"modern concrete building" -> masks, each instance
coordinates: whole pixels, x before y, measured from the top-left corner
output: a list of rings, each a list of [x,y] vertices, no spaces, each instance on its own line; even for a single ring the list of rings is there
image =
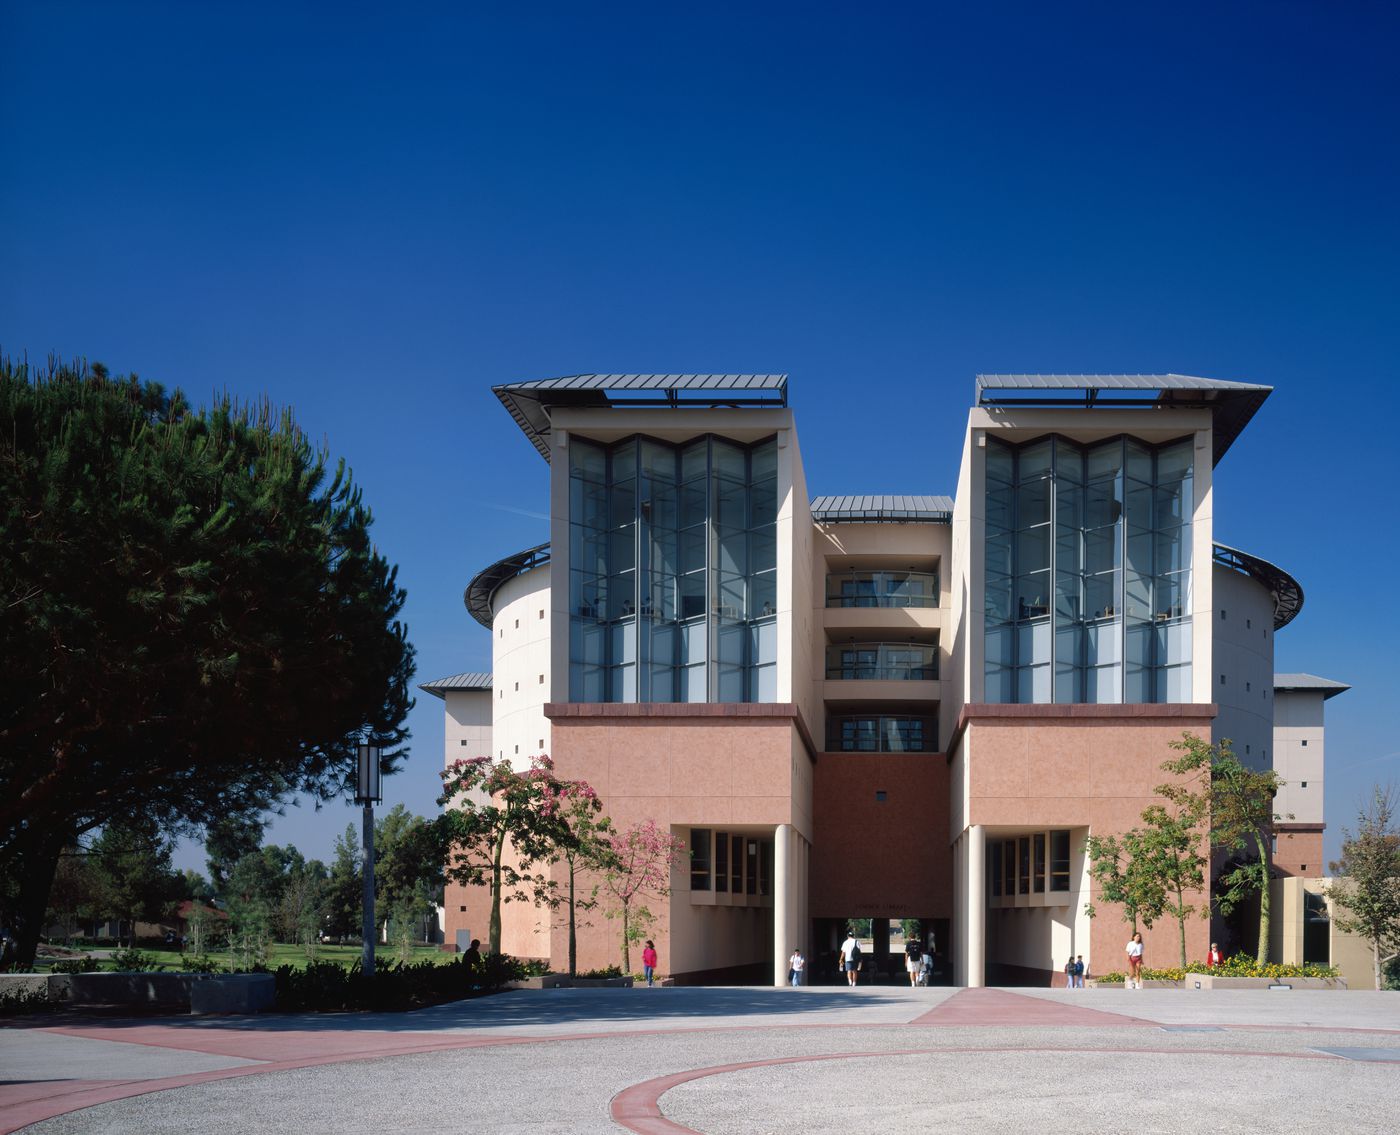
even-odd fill
[[[1272,636],[1300,611],[1302,588],[1270,563],[1215,541],[1212,471],[1271,390],[1266,386],[1179,376],[979,376],[953,496],[809,496],[786,375],[585,375],[500,386],[494,391],[549,466],[549,542],[497,561],[468,584],[466,607],[493,638],[493,675],[462,675],[423,687],[447,701],[447,759],[484,754],[521,763],[549,751],[561,776],[591,782],[619,826],[649,819],[677,834],[690,850],[653,927],[664,973],[682,981],[783,980],[790,949],[802,946],[821,975],[850,918],[872,917],[878,965],[891,920],[921,919],[956,984],[1047,980],[1070,953],[1083,954],[1093,970],[1121,967],[1126,928],[1116,910],[1084,911],[1099,899],[1085,859],[1085,837],[1135,825],[1181,732],[1233,739],[1243,758],[1264,764],[1276,750]],[[503,949],[524,956],[564,958],[563,929],[526,904],[510,905]],[[448,888],[447,939],[485,927],[485,895]],[[581,967],[617,962],[616,928],[598,918],[580,934]],[[1176,928],[1160,926],[1148,935],[1148,958],[1174,958]],[[1189,926],[1191,954],[1204,956],[1209,930],[1199,919]]]

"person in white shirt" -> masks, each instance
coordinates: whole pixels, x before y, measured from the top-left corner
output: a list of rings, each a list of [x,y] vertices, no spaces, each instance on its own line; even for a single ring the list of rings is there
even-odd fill
[[[789,960],[789,978],[791,987],[798,987],[802,984],[805,967],[805,958],[800,948],[795,948]]]
[[[848,934],[840,948],[842,963],[849,986],[855,987],[857,983],[859,964],[860,948],[852,930],[848,930]]]
[[[1141,971],[1143,952],[1143,945],[1141,933],[1135,932],[1126,947],[1126,951],[1128,963],[1128,973],[1125,987],[1141,989]]]

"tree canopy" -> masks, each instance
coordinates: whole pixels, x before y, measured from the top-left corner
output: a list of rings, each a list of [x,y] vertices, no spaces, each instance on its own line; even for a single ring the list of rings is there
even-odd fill
[[[34,374],[27,364],[0,359],[0,734],[0,878],[12,881],[1,896],[17,936],[21,965],[31,959],[54,867],[62,848],[111,819],[140,813],[174,830],[260,809],[300,791],[328,799],[354,779],[356,741],[363,735],[383,747],[386,774],[402,759],[414,655],[399,617],[405,598],[394,569],[370,542],[371,515],[345,465],[311,444],[289,413],[222,399],[199,411],[179,392],[130,376],[116,379],[99,366],[55,364]]]
[[[1400,822],[1400,801],[1394,787],[1375,785],[1368,802],[1359,810],[1356,830],[1344,829],[1341,859],[1330,866],[1337,878],[1330,892],[1337,908],[1333,919],[1340,930],[1362,936],[1371,947],[1376,988],[1384,989],[1383,972],[1385,962],[1400,954]]]

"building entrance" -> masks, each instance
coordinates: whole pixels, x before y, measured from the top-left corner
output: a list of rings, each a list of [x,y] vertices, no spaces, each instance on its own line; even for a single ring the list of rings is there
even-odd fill
[[[946,948],[951,938],[950,919],[903,919],[853,916],[849,918],[820,918],[813,921],[813,953],[809,961],[809,984],[846,985],[846,979],[841,967],[840,948],[849,927],[853,929],[861,950],[860,985],[908,984],[904,950],[911,944],[923,949],[931,943],[934,968],[930,984],[947,985],[952,983],[952,964]]]

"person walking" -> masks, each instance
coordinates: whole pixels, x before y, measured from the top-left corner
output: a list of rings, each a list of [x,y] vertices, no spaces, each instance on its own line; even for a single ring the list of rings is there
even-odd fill
[[[853,928],[848,928],[848,933],[840,948],[843,968],[846,976],[848,986],[854,988],[857,984],[860,961],[860,947],[855,937]]]
[[[1074,974],[1074,981],[1075,987],[1081,989],[1085,988],[1085,979],[1087,975],[1087,968],[1083,960],[1082,955],[1077,955],[1075,963]]]
[[[911,944],[906,947],[906,970],[911,988],[917,987],[920,968],[920,959],[918,945]]]
[[[647,987],[653,987],[655,969],[658,959],[657,951],[652,940],[646,940],[645,946],[642,952],[642,959]]]
[[[1127,988],[1142,989],[1141,974],[1143,951],[1142,936],[1140,932],[1135,932],[1126,947],[1128,966]]]
[[[1074,975],[1074,958],[1071,954],[1064,967],[1064,973],[1066,978],[1065,987],[1072,990],[1075,986]]]
[[[922,950],[920,961],[919,986],[927,987],[931,980],[934,964],[932,953],[932,942]]]
[[[800,948],[794,948],[789,960],[789,981],[791,986],[795,988],[801,986],[805,969],[805,958]]]

